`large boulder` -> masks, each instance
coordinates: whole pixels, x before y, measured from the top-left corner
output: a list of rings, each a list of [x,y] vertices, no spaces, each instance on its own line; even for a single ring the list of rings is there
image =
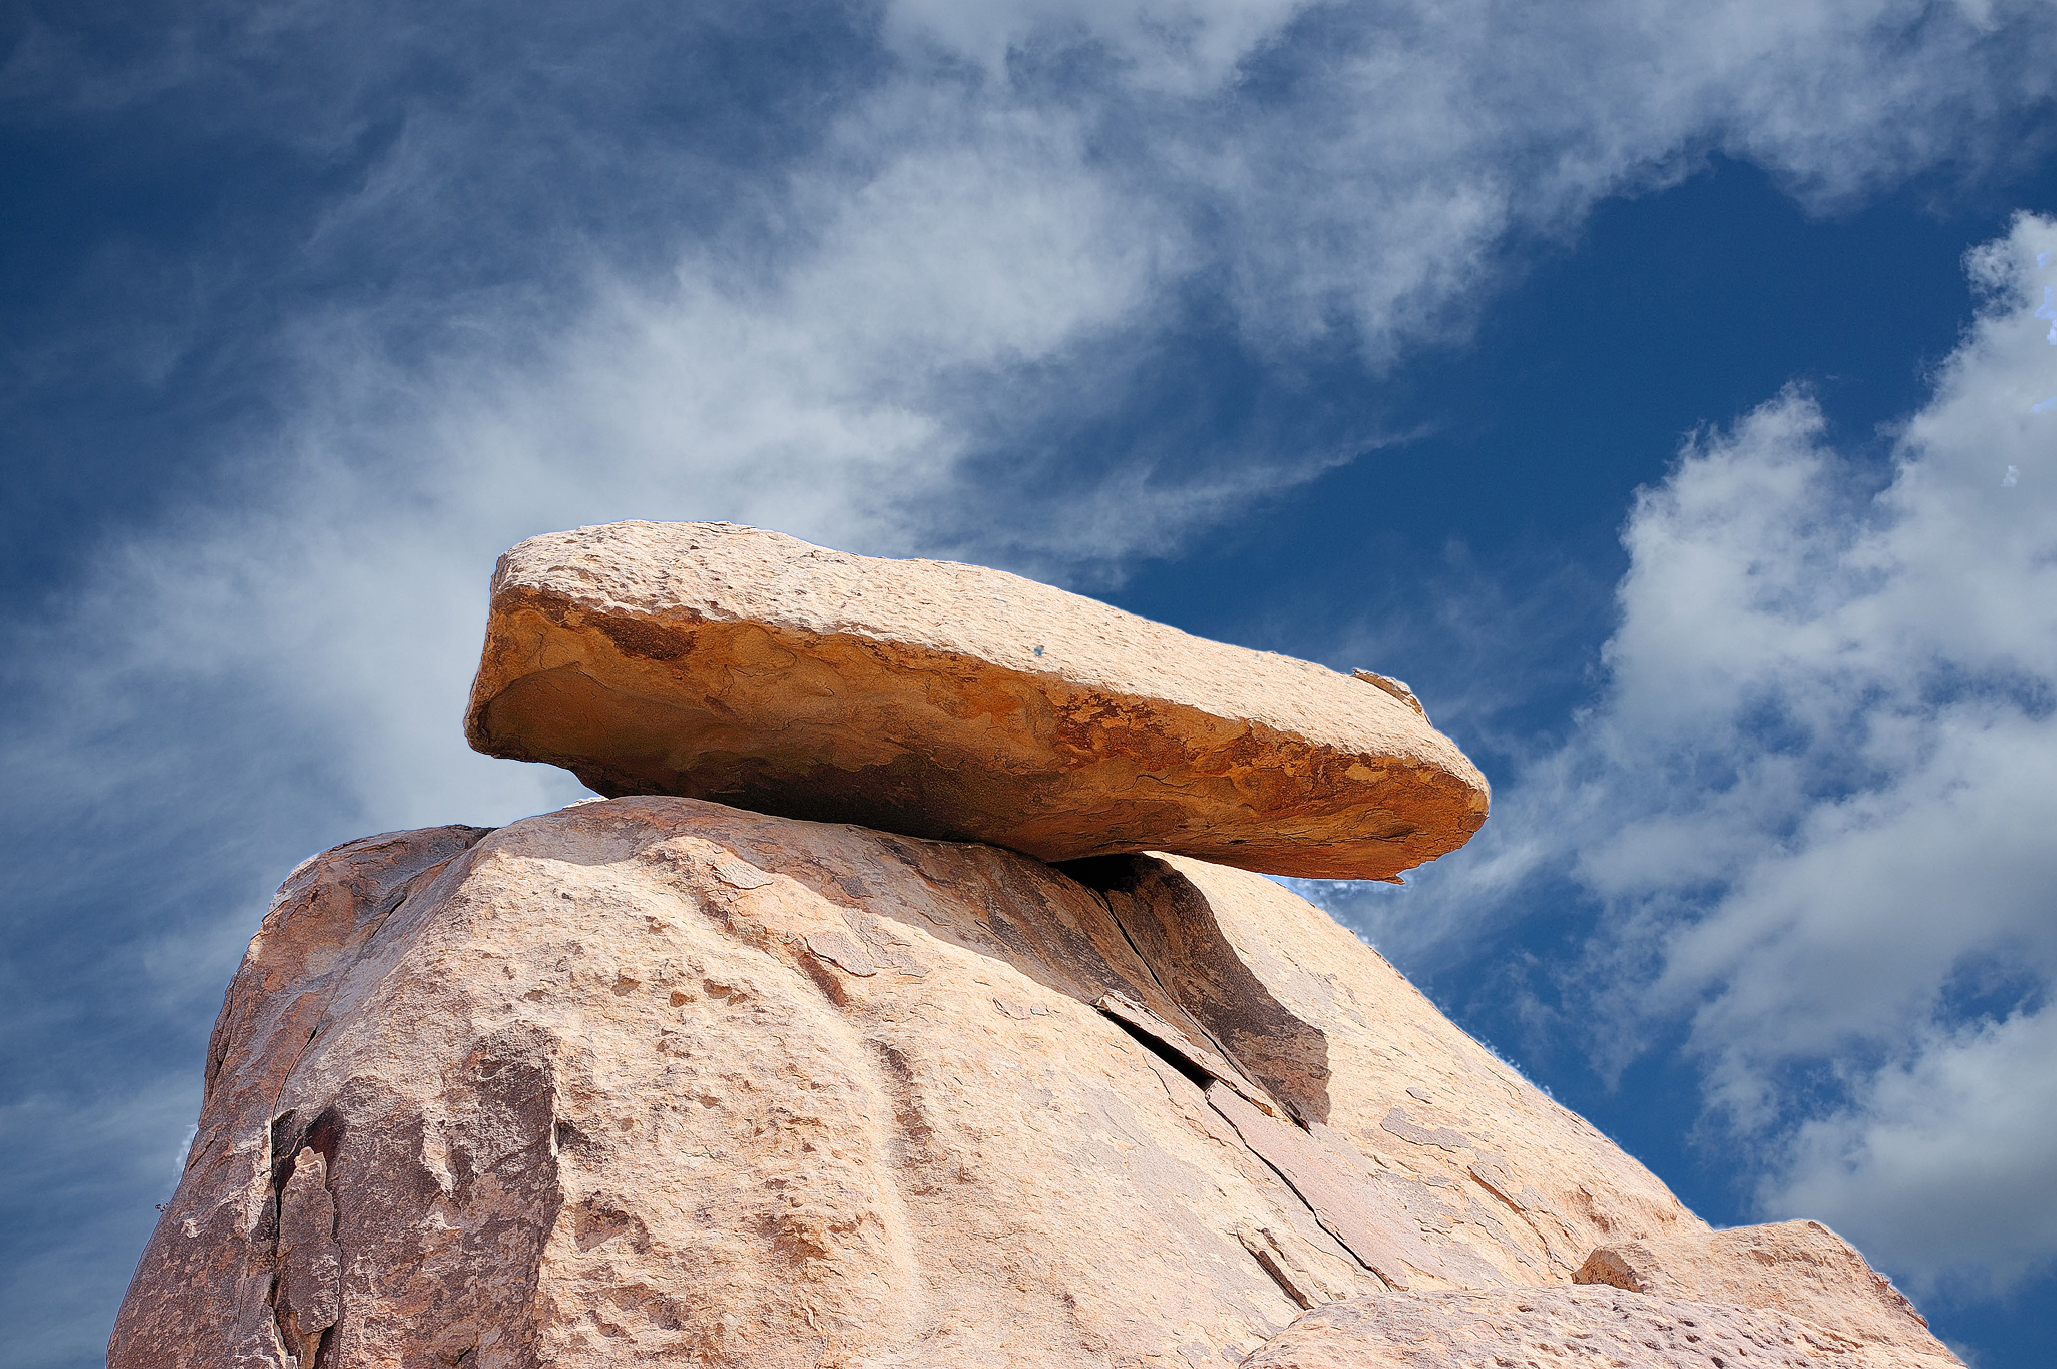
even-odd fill
[[[1185,858],[1100,858],[1057,870],[1009,851],[771,817],[689,799],[646,797],[586,803],[489,833],[454,827],[368,839],[316,857],[287,880],[231,986],[209,1054],[205,1106],[182,1180],[138,1268],[110,1345],[110,1368],[603,1365],[659,1360],[713,1366],[1188,1366],[1239,1362],[1308,1309],[1343,1299],[1566,1285],[1592,1247],[1706,1232],[1653,1175],[1458,1031],[1373,952],[1271,880]]]
[[[487,754],[563,766],[600,795],[667,794],[926,837],[987,842],[1052,861],[1147,850],[1172,851],[1247,869],[1320,878],[1385,878],[1459,847],[1487,817],[1486,781],[1396,683],[1193,637],[1098,602],[994,570],[948,562],[867,558],[816,547],[781,534],[725,524],[627,522],[532,538],[504,555],[493,578],[488,636],[466,719],[470,744]]]

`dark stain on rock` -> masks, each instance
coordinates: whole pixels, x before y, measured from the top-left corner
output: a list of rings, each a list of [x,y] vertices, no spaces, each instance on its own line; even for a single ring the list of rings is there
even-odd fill
[[[1227,939],[1204,893],[1167,863],[1149,856],[1113,856],[1067,862],[1056,868],[1101,895],[1121,928],[1166,993],[1202,1027],[1222,1054],[1303,1122],[1326,1122],[1331,1112],[1327,1036],[1279,1003]]]

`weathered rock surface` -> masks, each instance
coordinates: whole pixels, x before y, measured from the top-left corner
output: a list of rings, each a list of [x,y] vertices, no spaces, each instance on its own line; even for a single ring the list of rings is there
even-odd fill
[[[683,798],[591,802],[490,833],[456,827],[373,838],[317,856],[286,882],[231,988],[210,1050],[204,1111],[183,1179],[139,1267],[110,1344],[110,1366],[602,1366],[651,1360],[724,1366],[1187,1366],[1241,1362],[1309,1307],[1407,1287],[1409,1297],[1567,1282],[1592,1248],[1706,1232],[1650,1173],[1456,1030],[1384,962],[1314,908],[1263,878],[1182,858],[1104,857],[1057,870],[1011,852],[775,818]],[[1564,1296],[1640,1300],[1610,1288]]]
[[[1784,1312],[1810,1325],[1817,1341],[1856,1354],[1842,1362],[1852,1365],[1918,1365],[1940,1369],[1960,1363],[1928,1333],[1927,1323],[1886,1278],[1874,1272],[1856,1250],[1818,1221],[1790,1221],[1710,1232],[1678,1232],[1594,1250],[1574,1277],[1576,1283],[1605,1285],[1664,1298],[1733,1304]]]
[[[1385,878],[1460,846],[1487,816],[1487,784],[1396,681],[1366,682],[1287,657],[1205,641],[1094,601],[998,571],[954,563],[855,557],[756,529],[728,525],[628,522],[534,538],[506,553],[494,575],[488,636],[466,719],[471,745],[488,754],[563,766],[601,795],[664,794],[706,798],[753,810],[931,837],[992,843],[1052,861],[1154,849],[1241,867],[1315,878]]]
[[[1611,1288],[1578,1287],[1487,1293],[1457,1292],[1402,1294],[1334,1302],[1308,1313],[1245,1362],[1249,1369],[1557,1369],[1618,1369],[1827,1369],[1831,1365],[1861,1369],[1808,1325],[1776,1312],[1640,1295]]]
[[[1645,1234],[1708,1229],[1644,1169],[1578,1115],[1559,1106],[1452,1024],[1403,976],[1328,916],[1273,881],[1169,855],[1140,861],[1076,863],[1065,870],[1098,887],[1155,977],[1229,1054],[1342,1162],[1368,1161],[1376,1192],[1389,1193],[1433,1244],[1447,1287],[1517,1286],[1567,1281],[1593,1247]]]

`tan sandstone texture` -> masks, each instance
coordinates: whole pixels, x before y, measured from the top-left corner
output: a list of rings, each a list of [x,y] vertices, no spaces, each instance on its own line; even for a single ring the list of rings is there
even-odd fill
[[[1145,850],[1169,850],[1247,869],[1324,878],[1386,878],[1459,847],[1486,818],[1490,793],[1478,770],[1429,723],[1406,686],[1366,672],[1360,680],[1288,657],[1205,641],[1091,600],[995,570],[957,563],[869,558],[823,549],[774,532],[724,524],[626,522],[533,538],[504,555],[493,578],[488,636],[466,719],[471,745],[487,754],[563,766],[601,795],[663,794],[710,799],[756,811],[1006,847],[1051,861]]]
[[[1616,1369],[1861,1369],[1810,1326],[1778,1312],[1639,1295],[1610,1288],[1577,1287],[1510,1292],[1399,1294],[1335,1302],[1312,1311],[1246,1361],[1250,1369]]]
[[[1958,1364],[1928,1333],[1926,1322],[1888,1280],[1875,1273],[1857,1251],[1818,1221],[1790,1221],[1711,1232],[1681,1232],[1595,1249],[1574,1277],[1578,1284],[1603,1284],[1656,1297],[1779,1309],[1803,1321],[1815,1330],[1816,1341],[1852,1353],[1840,1363],[1942,1366]]]
[[[1241,1363],[1307,1309],[1334,1301],[1567,1284],[1593,1248],[1703,1236],[1707,1229],[1641,1166],[1458,1031],[1376,954],[1271,880],[1185,858],[1103,857],[1055,869],[1009,851],[766,816],[685,798],[640,797],[582,804],[491,832],[453,827],[364,839],[312,859],[285,883],[231,987],[210,1050],[204,1111],[183,1178],[141,1262],[109,1347],[113,1369],[232,1366],[874,1366],[1191,1366]],[[1567,1296],[1640,1301],[1610,1288]]]

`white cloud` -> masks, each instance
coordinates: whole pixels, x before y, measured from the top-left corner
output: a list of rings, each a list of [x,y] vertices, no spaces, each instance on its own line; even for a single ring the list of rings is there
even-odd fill
[[[919,51],[930,47],[979,66],[1003,80],[1010,57],[1036,54],[1036,50],[1091,45],[1122,64],[1124,79],[1142,89],[1186,95],[1209,93],[1229,77],[1254,48],[1273,38],[1311,0],[1122,0],[1117,4],[1084,0],[898,0],[887,9],[887,33],[899,46]]]
[[[1852,1108],[1802,1125],[1787,1154],[1785,1166],[1760,1195],[1766,1210],[1814,1215],[1843,1232],[1863,1232],[1871,1257],[1959,1296],[1978,1296],[1986,1279],[2008,1288],[2048,1263],[2057,1245],[2057,1150],[2049,1139],[2057,1128],[2057,1013],[2046,1009],[1922,1034],[1896,1062],[1864,1079]]]
[[[1640,494],[1623,536],[1633,561],[1619,588],[1620,623],[1604,653],[1607,689],[1566,746],[1507,787],[1480,852],[1427,879],[1426,900],[1456,916],[1445,937],[1519,914],[1524,895],[1564,878],[1606,909],[1584,973],[1600,1063],[1617,1068],[1648,1048],[1652,1022],[1683,1021],[1717,1119],[1773,1156],[1758,1193],[1768,1215],[1819,1215],[1917,1284],[2015,1280],[2057,1258],[2057,1201],[2047,1136],[2057,1113],[2057,1077],[2044,1058],[2057,1021],[2057,610],[2057,430],[2033,405],[2057,380],[2057,358],[2033,312],[2057,224],[2024,215],[2009,234],[1968,259],[1987,305],[1935,379],[1933,398],[1900,432],[1889,471],[1871,471],[1826,447],[1819,410],[1803,392],[1782,394],[1726,431],[1695,437],[1665,482]]]

